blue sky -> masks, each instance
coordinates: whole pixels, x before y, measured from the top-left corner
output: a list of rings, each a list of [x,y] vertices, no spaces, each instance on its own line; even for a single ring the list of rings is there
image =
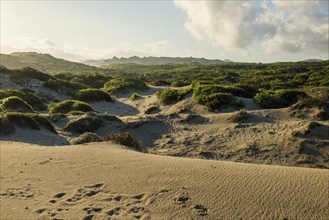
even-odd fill
[[[236,61],[255,62],[293,61],[313,58],[328,59],[329,50],[328,41],[328,1],[200,1],[32,1],[1,1],[1,53],[9,53],[15,51],[34,51],[44,53],[49,53],[55,56],[76,61],[92,58],[127,57],[135,55],[142,56],[188,56],[227,59]]]

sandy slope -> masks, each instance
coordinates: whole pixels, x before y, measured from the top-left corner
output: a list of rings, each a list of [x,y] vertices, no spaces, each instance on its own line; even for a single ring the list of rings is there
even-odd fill
[[[0,219],[139,219],[276,219],[326,219],[329,215],[328,205],[329,201],[329,170],[288,167],[256,165],[239,163],[168,157],[140,153],[128,150],[120,146],[110,143],[100,143],[75,146],[45,147],[15,142],[0,142],[1,148],[1,210]]]

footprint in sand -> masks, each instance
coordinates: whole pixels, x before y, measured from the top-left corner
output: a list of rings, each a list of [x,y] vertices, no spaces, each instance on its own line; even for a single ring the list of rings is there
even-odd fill
[[[62,192],[64,193],[59,193],[53,196],[54,199],[50,200],[49,203],[51,203],[55,204],[57,201],[57,199],[60,199],[66,195],[66,193]]]
[[[47,216],[53,219],[58,219],[65,218],[67,212],[82,206],[81,211],[85,213],[84,220],[101,219],[115,218],[128,219],[148,219],[147,209],[146,207],[149,203],[150,198],[147,197],[144,193],[132,195],[118,194],[112,193],[104,190],[105,185],[101,183],[97,183],[97,184],[80,187],[72,194],[74,195],[67,197],[67,192],[61,192],[54,195],[48,202],[48,206],[42,207],[36,210],[35,213],[40,214],[41,218]]]
[[[35,196],[35,192],[30,188],[7,188],[4,193],[0,193],[0,196],[9,197],[25,199],[30,199],[34,197]]]

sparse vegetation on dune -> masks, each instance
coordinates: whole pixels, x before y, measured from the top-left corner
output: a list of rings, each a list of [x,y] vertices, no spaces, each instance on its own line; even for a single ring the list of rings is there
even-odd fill
[[[166,105],[175,103],[183,99],[191,90],[189,89],[171,89],[167,88],[169,89],[164,89],[158,92],[158,97],[161,103]]]
[[[267,90],[261,89],[255,96],[254,98],[257,104],[262,107],[265,108],[280,108],[287,107],[297,102],[299,98],[303,98],[307,97],[306,93],[300,90],[286,90],[282,89],[278,90]]]
[[[84,133],[78,137],[73,139],[71,142],[71,144],[78,145],[76,144],[81,144],[93,142],[101,142],[102,140],[99,136],[94,133],[90,132],[85,132],[87,133]]]
[[[77,100],[79,100],[87,102],[106,101],[111,102],[112,100],[111,95],[106,92],[99,89],[93,89],[89,88],[91,89],[84,89],[77,92],[75,96]]]
[[[97,73],[81,74],[64,73],[54,75],[56,78],[64,80],[78,83],[82,84],[95,88],[99,89],[103,87],[106,82],[112,79],[112,77],[111,76],[107,76],[100,74]]]
[[[136,99],[141,97],[142,96],[137,93],[136,92],[132,93],[132,95],[130,96],[130,100],[133,101],[137,100]]]
[[[7,98],[12,96],[16,96],[20,98],[26,102],[30,105],[36,110],[45,110],[46,108],[46,107],[42,100],[37,96],[33,93],[29,91],[18,90],[10,89],[2,89],[4,90],[0,90],[0,99],[2,99]]]
[[[8,129],[6,128],[7,126],[9,130],[12,130],[12,127],[15,126],[22,128],[26,128],[31,129],[40,130],[41,126],[48,130],[54,133],[57,133],[54,127],[49,120],[45,117],[38,114],[32,113],[11,112],[6,112],[8,113],[4,113],[0,114],[1,121],[2,125],[0,127],[4,128],[2,129]],[[7,133],[5,132],[0,132],[1,133]]]
[[[11,96],[7,98],[5,98],[0,100],[0,111],[3,110],[1,111],[20,112],[32,112],[34,111],[32,107],[26,102],[22,99],[16,96]]]
[[[108,135],[104,137],[104,141],[112,141],[118,144],[124,145],[129,147],[138,151],[144,152],[146,149],[140,144],[138,140],[137,140],[128,132],[125,132],[121,133],[113,133]]]
[[[90,112],[95,112],[95,111],[88,103],[76,100],[66,100],[64,101],[63,101],[51,104],[48,108],[48,112],[51,113],[69,113],[73,111]]]
[[[104,88],[108,93],[113,94],[117,92],[124,91],[128,89],[134,90],[135,91],[146,90],[148,87],[144,81],[138,78],[114,78],[104,84]]]
[[[45,87],[61,93],[69,95],[74,96],[76,91],[83,89],[85,89],[90,88],[90,87],[81,83],[74,82],[58,79],[51,79],[47,81],[44,84]]]
[[[10,75],[10,79],[14,81],[25,79],[37,79],[41,81],[47,81],[51,79],[53,79],[53,77],[47,74],[35,69],[29,67],[25,67],[21,69],[13,69]]]
[[[95,131],[104,125],[102,120],[98,117],[93,115],[88,114],[86,115],[82,115],[82,116],[68,122],[66,126],[64,127],[64,131],[79,133],[89,132],[93,132]]]

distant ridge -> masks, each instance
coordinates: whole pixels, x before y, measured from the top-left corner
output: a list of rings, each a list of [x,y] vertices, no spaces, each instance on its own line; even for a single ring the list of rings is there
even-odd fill
[[[17,68],[30,67],[49,74],[59,73],[63,72],[78,73],[99,72],[100,70],[99,68],[80,63],[68,61],[66,60],[54,57],[52,55],[33,52],[15,52],[10,54],[0,54],[0,65],[6,66],[8,68],[13,69]]]
[[[151,57],[153,56],[147,57],[142,57],[134,56],[127,58],[121,57],[123,58],[119,58],[115,56],[113,58],[97,60],[88,60],[82,63],[89,65],[96,66],[104,66],[112,64],[125,64],[129,63],[147,65],[151,65],[172,64],[189,64],[193,63],[204,64],[220,64],[224,63],[233,62],[227,59],[223,61],[218,59],[195,58],[193,57]]]

